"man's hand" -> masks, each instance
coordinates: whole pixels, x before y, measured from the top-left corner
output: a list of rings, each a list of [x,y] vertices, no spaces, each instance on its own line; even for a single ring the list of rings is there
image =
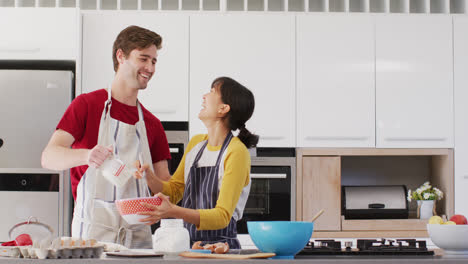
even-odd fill
[[[87,165],[94,168],[99,168],[106,159],[112,154],[112,150],[110,146],[106,147],[98,145],[96,145],[96,146],[88,151],[87,161]]]

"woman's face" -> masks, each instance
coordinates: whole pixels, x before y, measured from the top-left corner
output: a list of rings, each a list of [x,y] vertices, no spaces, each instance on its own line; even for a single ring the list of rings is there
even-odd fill
[[[226,105],[222,102],[221,97],[219,84],[215,84],[208,93],[204,94],[203,97],[202,107],[200,111],[198,116],[202,121],[207,120],[214,120],[218,118],[223,117],[225,113],[224,113],[223,109]]]

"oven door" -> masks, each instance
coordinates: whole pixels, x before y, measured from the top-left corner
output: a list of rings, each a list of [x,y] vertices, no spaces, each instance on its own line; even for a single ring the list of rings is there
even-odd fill
[[[173,175],[175,172],[179,164],[182,159],[184,152],[184,143],[169,143],[169,147],[171,156],[171,158],[172,159],[168,160],[168,165],[170,174]]]
[[[248,200],[244,209],[243,218],[237,222],[237,228],[238,234],[244,234],[248,233],[247,226],[247,221],[279,221],[277,220],[290,221],[292,218],[292,201],[291,186],[292,170],[291,166],[252,166],[250,175],[251,179],[251,187]]]

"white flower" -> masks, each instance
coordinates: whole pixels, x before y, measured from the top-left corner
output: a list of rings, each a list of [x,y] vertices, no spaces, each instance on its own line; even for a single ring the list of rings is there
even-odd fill
[[[440,189],[433,187],[435,188],[433,188],[438,198],[438,200],[442,199],[443,197],[443,192],[439,190]]]
[[[411,198],[411,191],[409,188],[408,192],[407,199],[410,203],[412,199]]]
[[[427,181],[422,185],[425,186],[429,186],[430,182],[429,184],[429,181]]]
[[[427,200],[429,199],[431,195],[428,193],[424,193],[423,197],[426,201]]]
[[[416,188],[416,192],[419,194],[421,194],[423,190],[420,188],[418,188],[417,190]]]

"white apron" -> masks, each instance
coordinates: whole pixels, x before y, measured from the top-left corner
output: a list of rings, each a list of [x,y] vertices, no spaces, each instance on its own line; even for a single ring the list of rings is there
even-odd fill
[[[89,167],[81,179],[78,185],[72,224],[72,236],[84,239],[94,239],[101,241],[121,244],[129,248],[152,248],[152,243],[150,226],[144,225],[137,225],[129,226],[120,215],[114,204],[115,200],[129,198],[150,196],[145,179],[139,180],[133,177],[121,188],[115,186],[104,178],[100,169]],[[114,152],[129,168],[133,168],[133,163],[138,159],[141,164],[151,164],[149,169],[153,170],[152,163],[143,115],[139,102],[137,102],[139,121],[134,125],[130,125],[110,117],[111,103],[111,89],[108,88],[108,97],[101,118],[97,144],[103,146],[113,145]]]

